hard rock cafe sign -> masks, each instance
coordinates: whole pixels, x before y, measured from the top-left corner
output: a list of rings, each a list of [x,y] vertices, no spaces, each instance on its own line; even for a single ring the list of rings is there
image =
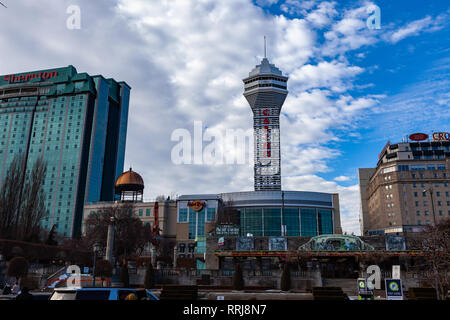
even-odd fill
[[[201,211],[205,206],[206,208],[206,202],[203,202],[199,200],[196,200],[191,202],[189,201],[187,205],[193,209],[193,210],[197,212]]]

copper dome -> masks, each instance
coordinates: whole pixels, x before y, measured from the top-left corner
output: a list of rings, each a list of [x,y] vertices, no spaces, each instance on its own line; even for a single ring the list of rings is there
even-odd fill
[[[116,193],[117,194],[123,191],[139,191],[144,189],[144,183],[142,178],[139,174],[135,172],[130,168],[130,170],[125,172],[120,175],[116,181],[115,185],[115,189]]]

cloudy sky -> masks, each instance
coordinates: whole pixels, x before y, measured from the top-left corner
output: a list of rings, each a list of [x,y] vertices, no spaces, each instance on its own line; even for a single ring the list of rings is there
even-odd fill
[[[253,189],[253,170],[251,164],[174,164],[171,155],[178,142],[170,138],[177,129],[185,129],[194,136],[194,121],[201,121],[202,129],[226,133],[229,129],[252,129],[252,114],[243,94],[243,80],[263,56],[263,37],[267,35],[268,59],[289,76],[288,87],[289,93],[281,114],[282,170],[282,189],[333,192],[340,194],[343,231],[359,233],[359,190],[357,178],[357,167],[375,167],[378,155],[387,140],[400,141],[405,135],[416,132],[448,131],[450,90],[449,76],[450,62],[450,6],[443,1],[401,0],[396,1],[230,0],[1,0],[8,8],[0,7],[2,26],[0,30],[0,75],[72,65],[80,72],[99,74],[127,82],[132,88],[125,166],[140,172],[146,181],[145,198],[151,199],[161,194],[167,195],[245,191]],[[380,29],[369,28],[367,24],[374,4],[380,8]],[[67,28],[73,25],[73,4],[80,9],[81,28]],[[223,153],[234,155],[237,151],[229,143],[222,146]]]

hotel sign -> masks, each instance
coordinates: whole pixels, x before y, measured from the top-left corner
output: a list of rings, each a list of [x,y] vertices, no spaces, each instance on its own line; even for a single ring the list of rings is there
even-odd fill
[[[414,133],[409,136],[409,139],[413,141],[423,141],[428,139],[430,137],[426,134],[422,133]]]
[[[384,147],[379,155],[379,158],[380,160],[390,145],[390,141],[388,141]]]
[[[449,141],[450,139],[450,134],[447,132],[436,132],[435,134],[434,132],[432,136],[433,140],[434,141]]]
[[[24,74],[16,75],[7,75],[3,76],[3,81],[11,83],[21,83],[30,81],[34,79],[36,79],[47,80],[58,76],[58,72],[56,71],[50,71],[46,72],[40,72]]]

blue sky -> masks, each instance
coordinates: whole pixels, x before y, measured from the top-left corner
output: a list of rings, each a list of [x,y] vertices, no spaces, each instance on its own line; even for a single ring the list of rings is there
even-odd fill
[[[363,96],[369,94],[381,94],[387,96],[379,102],[380,113],[368,112],[353,130],[332,130],[341,140],[330,145],[341,152],[340,156],[333,159],[329,165],[331,171],[317,174],[325,179],[332,179],[337,175],[348,177],[348,181],[340,181],[341,185],[349,186],[357,183],[357,168],[375,166],[378,154],[388,140],[399,141],[406,135],[415,132],[447,131],[450,112],[448,102],[450,87],[448,81],[450,57],[450,43],[449,4],[444,1],[399,1],[378,1],[372,2],[380,7],[381,15],[381,29],[371,31],[381,37],[383,33],[394,30],[397,26],[405,26],[414,21],[430,18],[430,21],[439,17],[443,17],[435,30],[425,30],[413,32],[411,36],[406,37],[393,43],[384,41],[358,48],[347,53],[349,62],[370,71],[358,75],[354,82],[361,85],[372,85],[366,88],[349,90],[350,95]],[[303,19],[310,12],[289,12],[283,7],[287,5],[286,1],[266,0],[253,1],[269,15],[284,15],[292,19]],[[364,1],[341,1],[335,5],[338,20],[341,12],[365,5]],[[420,99],[406,109],[398,108],[398,101],[413,95]],[[439,116],[430,118],[426,108],[434,109],[439,112]],[[440,88],[427,93],[416,92],[416,89],[434,88],[435,86]],[[322,43],[326,42],[322,33],[319,37]],[[446,103],[436,103],[441,99]]]
[[[289,94],[283,107],[281,121],[282,189],[339,193],[341,210],[341,220],[344,231],[359,234],[359,188],[357,180],[357,168],[376,166],[378,155],[387,140],[400,141],[403,136],[415,132],[448,131],[450,90],[449,76],[450,58],[449,52],[450,5],[445,1],[418,1],[220,0],[40,0],[3,0],[9,9],[0,7],[0,42],[5,50],[0,51],[0,75],[72,65],[80,72],[102,75],[125,81],[132,87],[128,128],[125,167],[131,166],[143,176],[146,185],[144,197],[149,200],[159,195],[175,195],[198,193],[215,193],[253,190],[253,164],[177,165],[171,160],[172,151],[177,143],[170,138],[177,129],[193,130],[194,121],[201,121],[203,127],[223,132],[228,129],[252,129],[252,112],[243,96],[243,79],[263,58],[263,37],[268,36],[268,59],[289,76],[288,88]],[[372,31],[366,27],[367,8],[375,4],[381,9],[381,29]],[[67,29],[68,8],[74,5],[80,8],[81,28]],[[227,143],[217,147],[232,155],[242,150]],[[252,156],[253,150],[246,149],[247,154]]]

